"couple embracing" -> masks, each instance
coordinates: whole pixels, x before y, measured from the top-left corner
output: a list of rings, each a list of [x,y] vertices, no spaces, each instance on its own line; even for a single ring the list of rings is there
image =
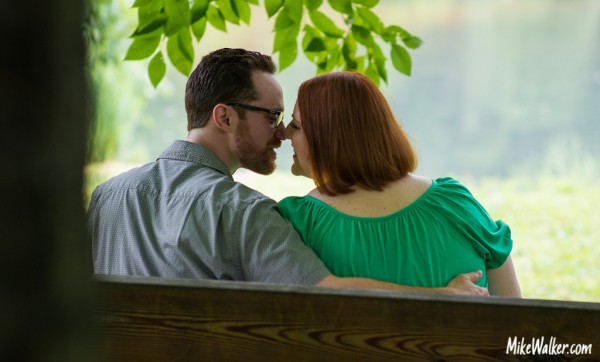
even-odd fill
[[[512,240],[508,224],[494,220],[463,185],[451,178],[430,179],[413,174],[417,161],[412,146],[379,89],[366,76],[353,72],[336,72],[309,79],[300,86],[296,103],[287,126],[283,119],[283,91],[274,76],[275,66],[269,56],[241,49],[220,49],[205,56],[190,76],[186,85],[185,104],[188,121],[188,139],[176,141],[155,161],[110,179],[93,192],[88,213],[88,226],[91,237],[95,273],[201,279],[233,280],[332,287],[366,288],[453,294],[490,295],[521,297],[511,258]],[[316,187],[305,197],[286,197],[279,203],[233,180],[232,174],[241,167],[266,175],[274,172],[277,149],[286,138],[290,140],[294,149],[292,173],[313,179]]]

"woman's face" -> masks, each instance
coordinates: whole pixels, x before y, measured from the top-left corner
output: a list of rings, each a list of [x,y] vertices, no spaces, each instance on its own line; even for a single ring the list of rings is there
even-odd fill
[[[293,110],[292,119],[288,126],[286,127],[285,134],[286,139],[290,139],[294,153],[293,158],[293,164],[291,168],[292,173],[297,176],[303,176],[311,178],[310,168],[308,160],[308,147],[305,134],[302,129],[302,125],[301,116],[296,103]]]

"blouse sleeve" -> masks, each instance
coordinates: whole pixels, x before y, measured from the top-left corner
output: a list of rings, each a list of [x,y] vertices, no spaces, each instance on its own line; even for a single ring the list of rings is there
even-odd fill
[[[485,209],[473,196],[468,189],[457,181],[451,178],[437,179],[438,184],[445,190],[445,200],[443,201],[456,219],[456,227],[460,229],[461,233],[467,237],[482,256],[484,257],[487,269],[494,269],[502,266],[510,254],[512,249],[513,244],[510,227],[501,220],[494,221]]]
[[[283,198],[279,203],[278,207],[281,214],[284,218],[290,221],[305,243],[307,243],[307,239],[310,235],[309,226],[309,212],[305,208],[304,198],[295,196]]]

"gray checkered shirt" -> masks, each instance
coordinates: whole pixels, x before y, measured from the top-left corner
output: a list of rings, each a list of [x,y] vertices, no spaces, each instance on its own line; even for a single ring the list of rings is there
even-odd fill
[[[304,244],[292,225],[279,214],[276,202],[260,193],[234,181],[226,166],[207,149],[199,145],[184,141],[176,141],[155,161],[117,176],[100,185],[93,193],[88,212],[88,227],[91,238],[95,274],[158,276],[176,278],[254,281],[273,283],[314,285],[330,273],[313,251]]]

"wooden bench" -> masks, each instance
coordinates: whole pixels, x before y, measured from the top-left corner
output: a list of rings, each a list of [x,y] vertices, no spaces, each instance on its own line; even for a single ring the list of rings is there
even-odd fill
[[[344,290],[234,282],[179,280],[139,277],[93,276],[93,284],[97,298],[96,315],[99,320],[101,346],[107,361],[413,361],[494,361],[551,360],[600,361],[600,304],[591,303],[431,295],[364,290]],[[555,339],[555,344],[575,344],[577,348],[593,347],[589,354],[548,356],[518,354],[521,345],[531,344],[533,340],[542,342],[550,347]],[[508,338],[512,338],[511,352],[507,354]]]

